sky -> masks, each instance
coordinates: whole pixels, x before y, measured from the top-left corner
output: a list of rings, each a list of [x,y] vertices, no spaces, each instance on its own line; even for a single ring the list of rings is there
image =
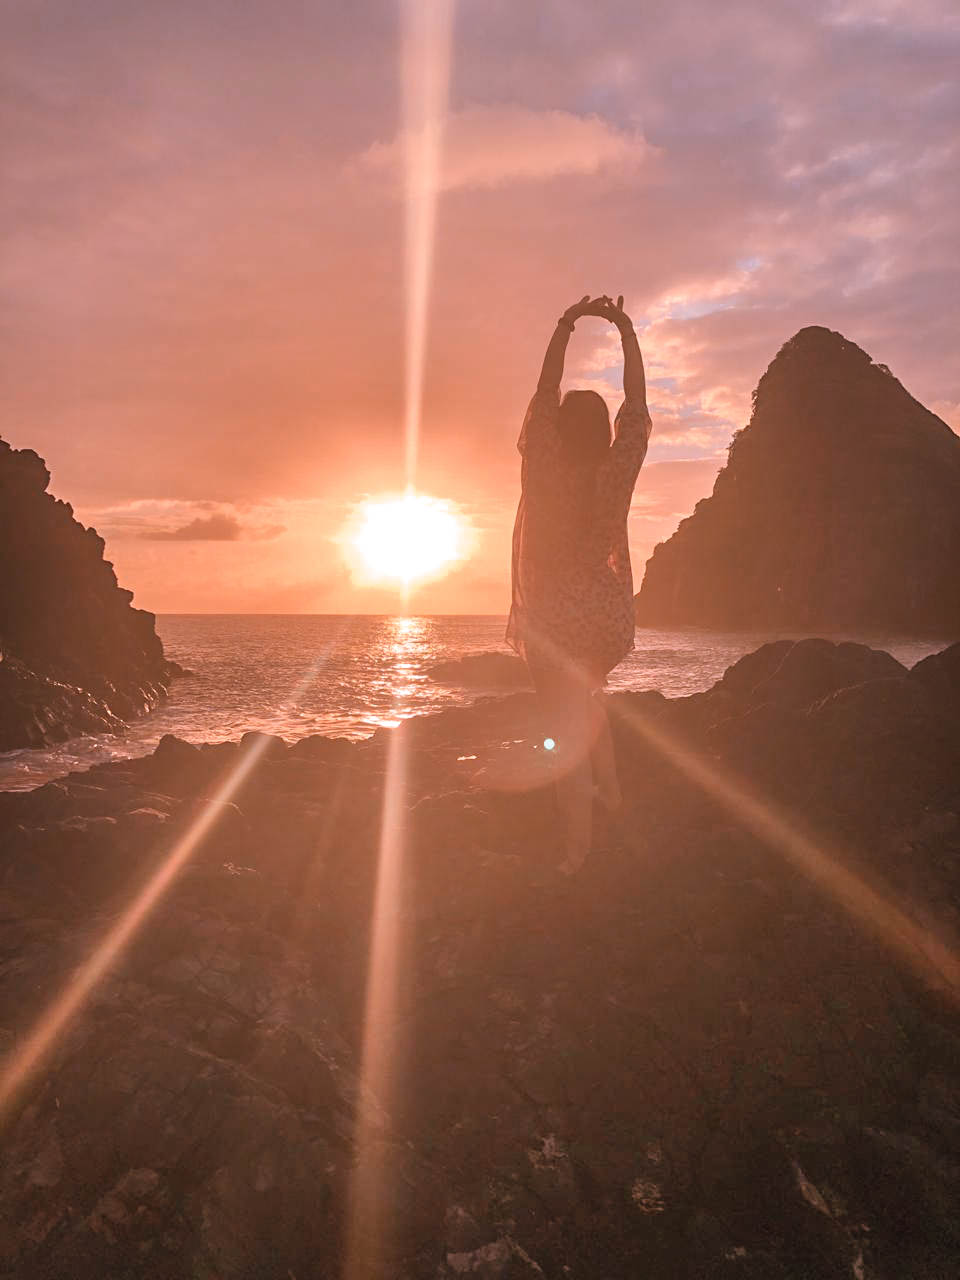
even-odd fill
[[[731,435],[749,420],[751,391],[783,342],[808,323],[839,330],[892,369],[912,394],[960,430],[958,209],[960,205],[960,11],[953,0],[470,0],[456,4],[427,321],[418,490],[450,502],[470,528],[469,553],[447,577],[423,584],[401,603],[395,590],[354,579],[339,540],[361,502],[404,487],[405,286],[401,51],[405,3],[220,0],[0,0],[4,24],[0,228],[0,434],[46,458],[54,492],[107,539],[107,554],[138,606],[158,612],[336,612],[505,613],[509,605],[509,540],[520,485],[516,438],[556,316],[584,293],[623,293],[641,339],[654,432],[629,519],[636,587],[648,555],[710,491]],[[595,387],[617,408],[623,384],[615,333],[599,319],[584,319],[570,343],[564,386]]]

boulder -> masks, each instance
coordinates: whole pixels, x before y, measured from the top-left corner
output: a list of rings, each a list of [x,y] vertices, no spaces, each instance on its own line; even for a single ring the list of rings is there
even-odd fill
[[[797,641],[783,640],[763,645],[728,668],[720,683],[720,689],[733,695],[744,706],[751,707],[767,703],[798,709],[806,708],[835,691],[871,680],[905,677],[907,670],[888,653],[856,643],[811,638]]]
[[[351,740],[341,737],[330,737],[315,733],[299,740],[291,746],[289,754],[292,759],[301,759],[323,764],[342,764],[347,762],[356,751],[356,745]]]
[[[462,659],[440,663],[428,669],[426,674],[433,681],[469,688],[530,688],[532,683],[526,665],[518,655],[502,652],[491,651],[465,655]]]
[[[268,759],[275,759],[287,753],[288,745],[283,738],[258,731],[248,731],[242,735],[240,742],[241,752],[256,752],[260,757]]]

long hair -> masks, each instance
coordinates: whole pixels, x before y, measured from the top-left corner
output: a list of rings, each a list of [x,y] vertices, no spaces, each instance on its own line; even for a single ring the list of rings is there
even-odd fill
[[[611,428],[608,408],[603,398],[596,392],[589,390],[572,390],[565,394],[559,408],[558,429],[563,456],[570,474],[571,488],[574,500],[571,516],[578,529],[585,530],[594,516],[593,506],[594,484],[597,468],[609,449],[611,441]]]

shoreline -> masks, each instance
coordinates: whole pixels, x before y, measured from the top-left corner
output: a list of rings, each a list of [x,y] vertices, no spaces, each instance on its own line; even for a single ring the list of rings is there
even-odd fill
[[[18,959],[0,970],[1,1024],[10,1053],[22,1051],[38,1018],[73,983],[176,856],[179,869],[56,1038],[46,1044],[7,1112],[6,1272],[56,1277],[335,1274],[341,1263],[359,1172],[375,1173],[384,1192],[383,1273],[423,1280],[469,1273],[536,1274],[728,1274],[731,1257],[782,1280],[810,1271],[849,1275],[859,1255],[882,1275],[949,1269],[957,1247],[954,1133],[960,1131],[960,1082],[951,1066],[960,1017],[950,964],[960,953],[960,645],[906,673],[889,655],[812,640],[751,653],[709,691],[674,700],[649,692],[609,695],[625,811],[616,827],[597,828],[594,853],[572,882],[560,876],[550,777],[533,748],[544,728],[532,694],[519,693],[411,720],[356,744],[313,735],[291,746],[261,735],[204,749],[167,737],[153,754],[0,797],[4,913]],[[389,999],[377,1007],[390,1070],[370,1076],[368,981],[385,812],[397,837]]]
[[[165,732],[193,742],[236,741],[245,730],[269,732],[293,741],[316,732],[363,739],[382,725],[416,714],[431,714],[451,705],[466,705],[475,695],[498,696],[506,690],[500,672],[486,684],[470,679],[433,679],[430,672],[472,661],[470,654],[502,652],[499,616],[464,624],[425,622],[399,630],[393,625],[367,624],[335,650],[327,684],[311,689],[300,706],[284,708],[291,689],[303,679],[307,653],[330,644],[329,625],[301,614],[276,623],[259,614],[246,627],[240,614],[224,625],[208,618],[172,629],[159,622],[165,647],[195,673],[189,680],[175,680],[169,699],[149,714],[130,721],[121,735],[74,738],[46,749],[20,751],[0,756],[0,788],[21,790],[110,759],[132,758],[152,750]],[[638,631],[636,649],[611,675],[610,690],[655,688],[672,698],[707,689],[744,653],[776,637],[719,633]],[[932,652],[927,643],[885,637],[872,646],[890,651],[908,666]]]

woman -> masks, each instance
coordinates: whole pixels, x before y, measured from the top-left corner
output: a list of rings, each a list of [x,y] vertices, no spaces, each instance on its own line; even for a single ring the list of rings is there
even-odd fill
[[[604,296],[590,300],[589,295],[563,313],[549,343],[536,392],[527,411],[518,444],[522,459],[522,492],[513,535],[513,596],[506,640],[524,657],[547,712],[547,724],[559,767],[557,791],[564,836],[562,871],[572,875],[583,863],[590,848],[593,781],[600,801],[613,811],[621,802],[609,725],[599,694],[608,672],[633,648],[635,627],[632,577],[627,538],[627,515],[651,428],[642,359],[633,324],[621,305]],[[608,410],[602,397],[593,391],[569,391],[560,402],[559,388],[567,343],[579,316],[601,316],[619,327],[624,353],[624,403],[619,411],[612,443]]]

